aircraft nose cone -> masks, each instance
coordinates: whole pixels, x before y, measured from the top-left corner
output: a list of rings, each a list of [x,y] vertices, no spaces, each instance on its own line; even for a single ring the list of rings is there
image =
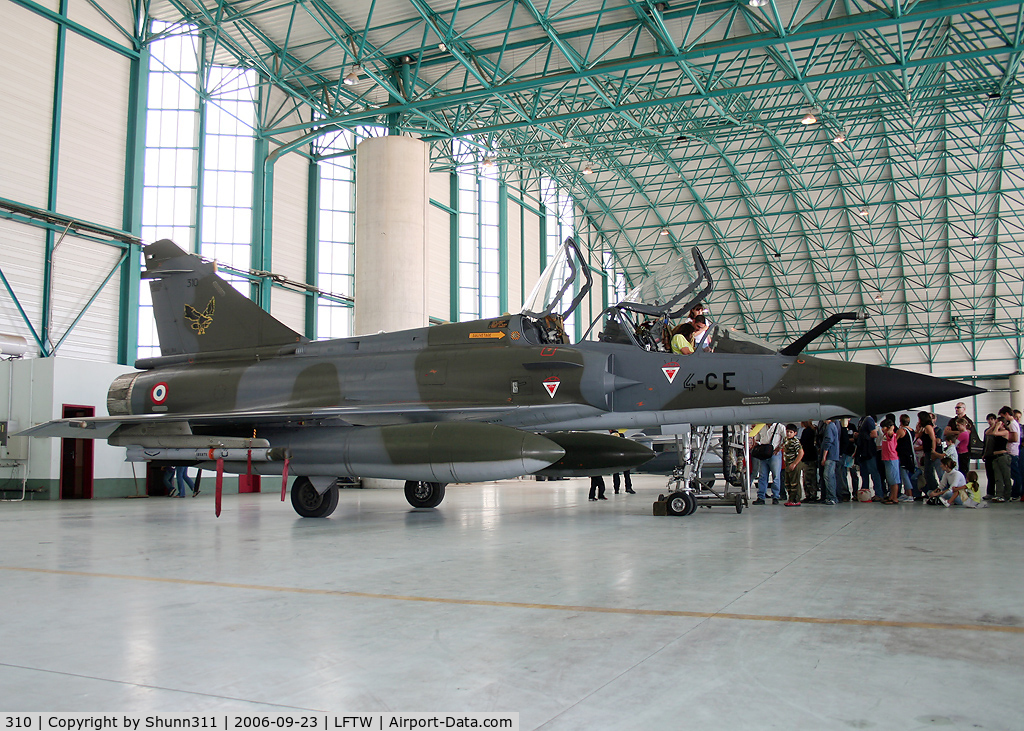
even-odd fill
[[[911,409],[958,399],[964,399],[977,394],[987,392],[983,388],[931,376],[880,366],[866,365],[865,401],[866,413],[875,415]]]

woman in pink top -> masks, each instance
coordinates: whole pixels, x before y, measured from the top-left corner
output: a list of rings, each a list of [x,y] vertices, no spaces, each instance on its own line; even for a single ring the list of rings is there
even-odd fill
[[[960,472],[966,475],[969,469],[970,458],[968,454],[971,434],[969,425],[966,419],[962,417],[956,420],[955,425],[958,430],[956,446],[958,459],[958,467]]]
[[[892,420],[886,419],[881,422],[882,432],[881,454],[886,482],[889,488],[889,497],[882,503],[888,505],[897,505],[900,485],[899,460],[897,452],[897,438],[895,424]]]

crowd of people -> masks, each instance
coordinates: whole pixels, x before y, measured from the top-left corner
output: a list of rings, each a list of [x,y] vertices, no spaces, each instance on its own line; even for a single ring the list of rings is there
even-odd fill
[[[825,419],[816,425],[809,421],[798,424],[767,424],[754,436],[751,464],[752,472],[757,474],[757,498],[752,504],[781,503],[792,508],[809,502],[830,505],[853,500],[891,505],[921,501],[943,506],[988,507],[988,503],[1024,502],[1024,463],[1021,459],[1021,412],[1004,405],[997,414],[987,414],[988,427],[980,436],[963,403],[956,404],[956,413],[944,427],[938,425],[934,414],[922,411],[917,414],[917,424],[912,426],[910,414],[887,414],[880,422],[868,415],[855,424],[848,419]],[[970,465],[979,462],[983,463],[986,479],[984,493],[978,473]]]

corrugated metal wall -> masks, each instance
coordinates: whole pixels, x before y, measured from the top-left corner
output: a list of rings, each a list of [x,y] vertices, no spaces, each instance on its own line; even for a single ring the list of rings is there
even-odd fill
[[[67,32],[62,57],[58,49],[58,27],[53,21],[7,1],[0,29],[0,120],[0,197],[39,209],[51,209],[62,216],[119,229],[123,226],[123,215],[131,59],[77,33]],[[120,279],[116,275],[96,294],[120,256],[118,248],[68,235],[62,240],[53,255],[50,343],[56,344],[92,299],[88,309],[57,352],[61,356],[112,362],[117,361]],[[46,231],[38,226],[7,220],[0,222],[0,266],[33,327],[41,334],[45,303]],[[0,330],[34,339],[8,291],[0,288]],[[80,3],[77,20],[122,44],[124,40],[107,19]],[[51,180],[51,139],[56,128],[58,155]],[[130,7],[113,10],[130,24]],[[59,109],[53,109],[56,88],[61,89]]]
[[[13,3],[4,2],[4,18],[0,26],[0,95],[0,106],[0,196],[36,207],[45,207],[48,196],[50,139],[56,58],[57,31],[55,24]]]
[[[274,169],[272,257],[273,272],[296,281],[306,281],[307,222],[309,160],[301,155],[289,154],[278,160]],[[304,332],[305,310],[305,296],[301,293],[276,287],[271,293],[271,314],[298,332]]]
[[[431,204],[428,209],[426,258],[428,270],[425,275],[430,283],[427,290],[427,310],[430,317],[447,321],[451,318],[450,303],[450,288],[451,276],[449,263],[451,255],[451,213]],[[430,173],[428,180],[428,192],[429,198],[444,205],[451,206],[450,173]]]

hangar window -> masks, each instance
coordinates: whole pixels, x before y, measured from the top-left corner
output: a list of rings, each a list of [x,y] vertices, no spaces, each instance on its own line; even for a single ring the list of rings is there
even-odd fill
[[[249,297],[248,280],[230,275],[230,267],[248,273],[250,266],[257,75],[253,70],[213,65],[200,66],[202,39],[194,26],[153,21],[150,49],[142,219],[142,238],[145,243],[168,237],[184,248],[218,260],[224,267],[221,274]],[[140,287],[138,358],[160,355],[148,286]]]
[[[354,187],[355,179],[354,150],[357,143],[370,136],[378,136],[384,132],[383,128],[371,127],[359,127],[354,130],[346,130],[329,133],[318,138],[314,144],[314,153],[317,157],[318,171],[319,208],[317,224],[317,287],[324,293],[317,297],[316,338],[321,339],[349,337],[352,333],[352,298],[354,293],[355,237],[354,221],[355,202]]]
[[[159,36],[150,44],[149,93],[146,126],[146,142],[141,236],[145,243],[168,237],[186,248],[191,247],[195,239],[196,218],[199,115],[198,35],[192,26],[179,27],[172,33],[172,24],[155,21],[151,30]],[[159,348],[149,288],[144,282],[140,289],[138,358],[159,356]]]
[[[546,177],[541,177],[541,199],[545,213],[546,238],[545,245],[545,267],[549,264],[552,258],[567,238],[574,237],[574,202],[569,193],[560,188],[554,181]],[[570,334],[574,341],[578,341],[581,334],[578,329],[576,313],[574,312],[566,318],[564,325],[566,333]],[[564,294],[562,306],[567,305],[579,291],[575,287],[570,291]]]
[[[458,255],[458,320],[463,321],[501,315],[501,266],[499,240],[499,169],[492,152],[483,150],[477,145],[464,140],[453,140],[453,156],[458,163],[457,170],[459,192],[457,201],[459,236]]]
[[[201,240],[200,253],[207,258],[215,259],[222,265],[246,272],[251,268],[253,182],[256,114],[257,73],[252,70],[211,65],[205,82],[210,101],[204,105],[205,128],[201,150],[202,177]],[[226,271],[223,276],[247,297],[250,293],[248,280],[230,276]]]

